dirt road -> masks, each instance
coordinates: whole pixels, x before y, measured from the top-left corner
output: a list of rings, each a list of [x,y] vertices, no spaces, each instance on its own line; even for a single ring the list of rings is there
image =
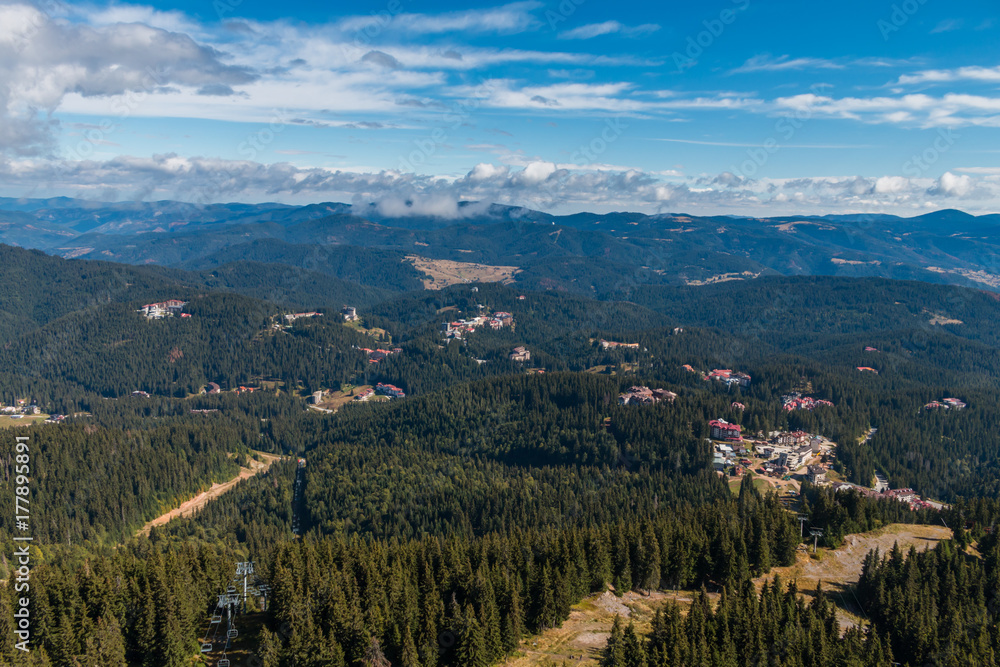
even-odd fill
[[[203,492],[183,503],[178,507],[155,518],[136,532],[136,536],[148,535],[152,527],[164,525],[175,518],[190,516],[200,510],[211,500],[217,498],[230,490],[241,480],[250,478],[267,469],[282,457],[276,455],[258,452],[265,462],[261,462],[251,459],[249,468],[241,467],[239,475],[224,483],[216,483],[208,490]]]

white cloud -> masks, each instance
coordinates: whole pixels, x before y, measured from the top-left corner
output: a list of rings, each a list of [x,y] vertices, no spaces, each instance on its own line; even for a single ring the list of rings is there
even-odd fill
[[[969,66],[955,69],[947,69],[925,70],[913,74],[900,76],[895,85],[907,85],[937,83],[950,83],[960,81],[971,81],[991,83],[1000,83],[1000,67],[993,67]]]
[[[458,178],[444,178],[392,171],[358,172],[203,158],[187,158],[170,154],[144,158],[122,157],[102,162],[64,162],[21,160],[0,164],[0,181],[7,192],[17,189],[18,196],[44,196],[54,193],[106,199],[113,194],[122,199],[178,199],[203,203],[236,199],[261,201],[278,200],[303,202],[336,199],[366,206],[374,201],[385,215],[419,214],[458,217],[469,214],[460,202],[500,203],[552,211],[607,210],[678,211],[745,214],[812,214],[842,212],[909,212],[923,209],[930,200],[937,206],[954,206],[975,212],[1000,210],[1000,178],[946,173],[939,178],[869,177],[806,177],[791,179],[747,179],[728,173],[690,177],[650,173],[637,170],[581,170],[536,160],[515,171],[504,164],[480,163]]]
[[[765,53],[748,59],[743,65],[733,70],[732,73],[743,73],[769,71],[767,72],[807,69],[843,69],[845,65],[832,60],[808,57],[792,58],[786,54],[777,58]]]
[[[0,151],[24,155],[52,151],[52,133],[55,123],[47,115],[57,109],[67,94],[75,94],[83,98],[107,97],[133,92],[147,93],[179,86],[220,91],[222,86],[230,87],[252,83],[258,76],[250,69],[228,64],[218,51],[198,44],[188,36],[137,23],[93,27],[56,21],[31,6],[23,4],[0,4]]]
[[[967,175],[958,176],[947,171],[940,177],[934,190],[939,193],[949,197],[964,197],[970,193],[975,186],[971,177]]]
[[[611,20],[606,22],[585,25],[563,32],[558,35],[560,39],[577,40],[585,40],[606,35],[615,34],[630,37],[638,37],[648,35],[659,30],[660,26],[652,23],[633,26],[628,26],[617,21]]]
[[[962,19],[946,19],[939,22],[930,32],[930,34],[935,34],[954,31],[959,29],[963,26],[964,22]]]
[[[854,97],[836,98],[806,94],[776,99],[771,107],[778,110],[791,110],[804,114],[857,120],[873,123],[898,123],[926,127],[958,127],[972,125],[1000,127],[1000,98],[961,94],[949,93],[939,97],[922,94],[909,94],[896,97],[884,97],[862,98]]]
[[[542,25],[530,12],[543,6],[538,2],[531,1],[513,3],[495,8],[470,10],[438,14],[425,14],[403,13],[396,15],[349,17],[338,22],[336,27],[346,32],[356,32],[372,31],[372,26],[378,26],[378,32],[401,32],[412,34],[430,35],[454,32],[511,34],[536,29]]]
[[[908,178],[897,176],[885,176],[877,179],[874,188],[874,192],[880,194],[897,194],[905,192],[911,187],[911,183]]]

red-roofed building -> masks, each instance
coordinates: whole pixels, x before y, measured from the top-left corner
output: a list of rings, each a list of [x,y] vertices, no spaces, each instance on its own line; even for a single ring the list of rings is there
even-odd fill
[[[394,398],[405,398],[405,393],[399,388],[390,384],[379,383],[376,387],[376,392],[380,394]]]
[[[735,442],[742,442],[742,426],[729,423],[721,419],[709,421],[710,431],[710,438],[718,440],[723,440]]]

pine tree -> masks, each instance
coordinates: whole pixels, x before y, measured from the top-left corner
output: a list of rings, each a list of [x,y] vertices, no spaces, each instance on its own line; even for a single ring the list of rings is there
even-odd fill
[[[113,616],[99,618],[94,634],[86,639],[86,647],[83,664],[87,667],[103,667],[107,665],[122,665],[126,664],[125,646],[117,619]]]
[[[362,663],[363,667],[391,667],[391,662],[384,656],[378,638],[372,637],[362,658]]]
[[[616,615],[613,624],[609,638],[605,647],[601,664],[604,667],[625,667],[626,663],[626,649],[624,641],[624,633],[620,616]]]

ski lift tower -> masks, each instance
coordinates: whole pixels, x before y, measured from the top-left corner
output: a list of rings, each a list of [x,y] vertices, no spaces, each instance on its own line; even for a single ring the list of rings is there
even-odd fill
[[[205,654],[213,652],[217,643],[222,643],[222,654],[214,667],[230,667],[232,662],[226,657],[232,642],[239,634],[236,625],[237,614],[246,613],[247,597],[261,598],[262,608],[266,610],[270,588],[256,572],[254,561],[236,563],[236,573],[224,592],[218,595],[215,609],[210,617],[208,629],[201,642],[201,653]]]
[[[815,554],[817,549],[818,537],[823,536],[824,531],[821,529],[810,527],[810,535],[814,537],[814,546],[813,553]]]

